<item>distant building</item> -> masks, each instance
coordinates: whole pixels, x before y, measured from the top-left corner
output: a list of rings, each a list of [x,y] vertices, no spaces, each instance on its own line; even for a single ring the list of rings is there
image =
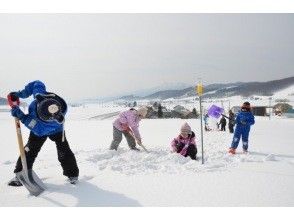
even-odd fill
[[[279,103],[277,104],[273,107],[274,109],[275,114],[282,114],[288,112],[288,110],[294,109],[292,108],[294,107],[287,103]]]
[[[258,116],[265,116],[269,115],[267,113],[268,106],[254,106],[253,108],[252,106],[252,111],[253,115]]]
[[[268,116],[270,112],[271,107],[265,106],[253,106],[251,109],[251,110],[253,114],[253,115],[258,116]],[[239,106],[233,106],[231,109],[235,115],[237,113],[240,111],[241,111],[241,107]]]
[[[294,109],[289,109],[285,114],[284,112],[284,116],[288,118],[294,118]]]

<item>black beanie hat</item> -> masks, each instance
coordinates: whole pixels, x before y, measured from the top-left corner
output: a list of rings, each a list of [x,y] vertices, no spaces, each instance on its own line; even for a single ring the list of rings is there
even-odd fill
[[[65,123],[64,122],[64,116],[66,112],[67,108],[67,106],[64,100],[55,94],[53,93],[49,93],[47,94],[40,94],[36,95],[37,105],[37,114],[40,119],[46,122],[56,121],[57,122],[61,124]]]
[[[241,108],[242,109],[249,111],[251,110],[251,107],[249,102],[244,102]]]

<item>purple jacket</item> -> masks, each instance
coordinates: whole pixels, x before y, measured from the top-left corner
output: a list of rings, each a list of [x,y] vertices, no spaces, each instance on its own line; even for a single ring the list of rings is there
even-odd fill
[[[141,140],[141,136],[139,130],[139,123],[141,119],[140,118],[137,114],[137,111],[135,110],[128,110],[120,113],[118,118],[113,122],[113,126],[119,130],[122,131],[132,131],[136,139]]]
[[[173,152],[177,152],[184,156],[186,156],[189,145],[195,145],[196,148],[195,135],[193,131],[192,134],[185,138],[180,135],[176,138],[175,137],[171,143],[171,145]],[[177,144],[183,146],[180,150],[177,146]]]

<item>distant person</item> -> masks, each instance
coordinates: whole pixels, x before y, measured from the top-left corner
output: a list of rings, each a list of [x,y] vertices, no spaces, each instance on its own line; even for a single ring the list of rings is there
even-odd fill
[[[220,128],[220,124],[217,120],[216,122],[216,128],[219,132]]]
[[[32,169],[35,160],[41,148],[47,139],[48,138],[55,142],[59,161],[63,170],[63,175],[67,176],[71,184],[74,184],[78,181],[79,171],[75,157],[66,138],[64,130],[64,118],[67,111],[67,104],[62,98],[55,94],[47,91],[45,85],[40,81],[34,81],[27,84],[23,90],[16,92],[11,92],[8,97],[8,102],[15,102],[19,100],[19,98],[27,98],[33,95],[34,101],[29,105],[28,114],[26,114],[20,109],[18,105],[12,107],[11,113],[13,117],[18,118],[30,131],[29,139],[25,147],[25,153],[28,169]],[[22,186],[22,184],[16,176],[7,184],[11,186]],[[14,173],[22,172],[22,167],[21,158],[19,157],[17,161]]]
[[[142,107],[137,110],[133,108],[130,109],[119,114],[119,116],[113,123],[113,139],[110,148],[112,150],[117,150],[120,143],[121,143],[122,139],[122,135],[124,135],[131,150],[139,150],[136,146],[136,140],[139,146],[140,145],[142,144],[142,139],[139,130],[139,124],[141,120],[142,119],[146,117],[147,113],[147,109],[146,107]]]
[[[179,133],[178,137],[174,138],[171,144],[171,145],[173,152],[179,153],[185,157],[189,157],[188,156],[193,160],[196,160],[197,153],[197,149],[195,139],[195,134],[191,129],[191,128],[188,123],[186,123],[181,127],[180,134]]]
[[[207,113],[204,117],[205,131],[210,131],[211,129],[209,127],[208,122],[209,116]]]
[[[235,115],[232,111],[231,109],[229,112],[229,118],[228,116],[229,121],[228,125],[230,133],[234,133],[235,118]]]
[[[226,126],[227,122],[224,116],[223,115],[220,121],[221,131],[226,131]]]
[[[248,152],[248,141],[250,129],[251,126],[255,124],[255,119],[251,111],[251,107],[249,102],[244,102],[241,108],[241,111],[237,114],[236,121],[236,127],[232,143],[230,148],[229,149],[229,153],[234,154],[235,154],[237,148],[241,137],[242,137],[243,147],[243,152],[246,153]]]

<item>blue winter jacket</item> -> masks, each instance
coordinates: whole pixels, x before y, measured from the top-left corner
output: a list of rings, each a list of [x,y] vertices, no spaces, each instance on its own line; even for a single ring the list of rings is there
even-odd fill
[[[37,113],[37,103],[35,99],[29,106],[28,112],[29,113],[22,118],[21,119],[22,123],[29,129],[37,136],[46,136],[55,134],[63,131],[63,125],[59,123],[54,121],[46,122],[38,118]],[[20,98],[27,98],[32,95],[35,98],[37,94],[46,94],[46,88],[44,84],[40,81],[34,81],[26,85],[24,89],[18,92],[17,95]]]
[[[236,121],[235,120],[238,129],[239,128],[246,130],[250,130],[250,126],[255,124],[255,119],[252,113],[250,112],[244,112],[242,111],[237,114]]]

